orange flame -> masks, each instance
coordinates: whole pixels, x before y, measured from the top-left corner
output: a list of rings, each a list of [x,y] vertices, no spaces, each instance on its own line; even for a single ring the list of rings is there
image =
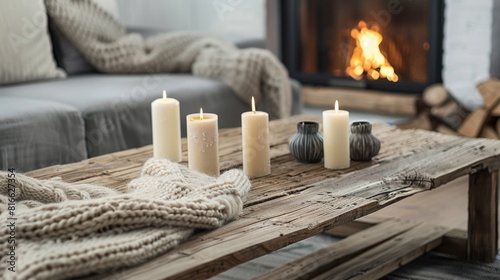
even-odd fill
[[[385,78],[390,81],[397,82],[399,78],[386,58],[381,52],[379,46],[383,39],[382,35],[380,34],[377,26],[368,27],[364,21],[359,21],[357,28],[351,29],[351,35],[356,41],[356,47],[354,50],[349,62],[349,66],[346,68],[346,72],[354,79],[359,80],[363,78],[364,72],[374,80],[378,80],[380,78]]]

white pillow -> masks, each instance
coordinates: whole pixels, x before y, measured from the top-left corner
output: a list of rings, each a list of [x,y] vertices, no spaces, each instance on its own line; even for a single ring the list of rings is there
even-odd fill
[[[0,85],[35,80],[57,78],[62,78],[66,75],[61,69],[57,68],[53,55],[52,46],[48,32],[47,23],[47,16],[43,0],[0,0],[0,39],[0,78]]]

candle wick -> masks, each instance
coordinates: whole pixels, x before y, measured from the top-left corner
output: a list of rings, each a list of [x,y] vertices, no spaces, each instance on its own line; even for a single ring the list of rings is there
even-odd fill
[[[163,90],[163,98],[166,99],[167,97],[167,95],[166,90]]]

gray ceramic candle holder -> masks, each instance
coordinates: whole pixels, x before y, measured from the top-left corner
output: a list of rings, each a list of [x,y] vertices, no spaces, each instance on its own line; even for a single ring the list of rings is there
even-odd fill
[[[319,122],[303,121],[297,124],[297,132],[289,139],[288,143],[289,149],[291,153],[297,161],[307,163],[313,163],[320,162],[323,157],[323,138],[319,131]]]
[[[369,122],[363,121],[358,122],[353,122],[350,127],[351,134],[350,135],[350,156],[351,160],[356,161],[370,161],[373,156],[377,155],[381,148],[381,144],[379,140],[371,132],[372,126]]]

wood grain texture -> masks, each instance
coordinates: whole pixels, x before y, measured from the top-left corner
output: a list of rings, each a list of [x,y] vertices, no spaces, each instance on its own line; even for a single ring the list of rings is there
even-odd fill
[[[279,267],[261,275],[253,280],[259,280],[272,279],[276,280],[297,279],[309,279],[327,271],[331,268],[355,256],[360,254],[389,239],[418,225],[419,223],[401,220],[387,220],[385,221],[353,234],[322,249],[302,257],[283,266]]]
[[[467,248],[468,238],[467,231],[458,229],[454,229],[444,234],[442,242],[434,251],[454,256],[462,260],[467,260]]]
[[[442,236],[450,230],[444,227],[425,225],[419,225],[409,230],[392,238],[391,239],[351,259],[312,279],[318,280],[349,279],[377,279],[391,272],[417,258],[427,252],[435,248],[442,243]]]
[[[296,116],[292,118],[270,122],[270,133],[272,174],[265,177],[252,179],[252,189],[245,204],[244,212],[239,219],[213,231],[200,231],[178,247],[169,252],[141,265],[127,269],[121,269],[109,274],[99,275],[94,278],[135,279],[139,278],[156,279],[203,279],[217,274],[234,266],[373,212],[408,196],[437,187],[458,177],[472,172],[478,166],[495,170],[500,169],[500,141],[484,139],[468,139],[420,130],[399,130],[391,125],[373,125],[373,134],[382,141],[381,152],[369,162],[351,162],[351,167],[345,170],[335,171],[325,169],[322,164],[303,164],[296,162],[288,152],[287,139],[294,134],[297,121],[322,121],[318,116]],[[139,175],[143,164],[152,154],[150,146],[89,159],[78,163],[44,168],[27,174],[39,178],[62,177],[65,181],[94,183],[111,187],[124,191],[127,183]],[[220,131],[221,169],[241,168],[241,129],[235,128]],[[187,158],[185,140],[183,146],[183,158]]]
[[[451,229],[451,230],[442,236],[443,239],[441,244],[433,250],[435,251],[443,253],[457,257],[463,260],[467,259],[467,231],[465,230],[453,228],[446,226]],[[394,220],[394,218],[386,218],[377,216],[377,211],[376,213],[336,227],[325,232],[326,234],[330,234],[337,237],[347,237],[351,235],[359,233],[380,224],[390,220]],[[417,223],[430,225],[435,223],[430,223],[427,221],[413,219],[409,220]],[[391,206],[385,209],[391,208]]]
[[[492,262],[496,257],[498,249],[498,230],[497,226],[498,216],[498,171],[492,172],[485,168],[478,171],[469,176],[469,217],[467,253],[470,260]]]
[[[367,218],[375,218],[381,220],[392,218],[410,219],[422,222],[428,224],[437,224],[451,228],[455,228],[467,231],[468,201],[468,188],[469,180],[468,176],[463,176],[455,180],[429,192],[422,192],[392,205],[363,218],[363,222]]]

